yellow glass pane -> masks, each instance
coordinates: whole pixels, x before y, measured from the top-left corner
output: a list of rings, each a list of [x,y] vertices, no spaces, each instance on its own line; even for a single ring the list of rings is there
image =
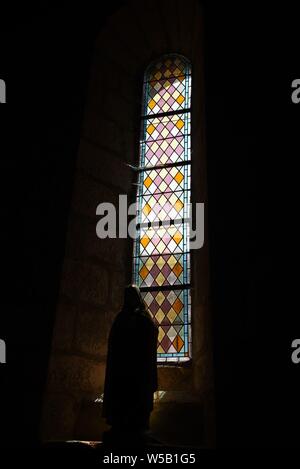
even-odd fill
[[[174,266],[173,271],[177,277],[179,277],[183,270],[183,267],[182,266],[178,261],[177,264]]]
[[[178,199],[177,200],[175,203],[175,208],[177,212],[181,212],[180,211],[183,207],[184,205],[182,201]]]
[[[149,176],[145,179],[144,184],[147,188],[149,188],[153,181],[152,180]]]
[[[173,268],[177,261],[175,257],[173,256],[171,256],[168,260],[167,262],[170,267]]]
[[[171,308],[167,315],[167,316],[171,323],[173,323],[176,318],[177,314],[174,310],[175,309]]]
[[[177,335],[173,342],[173,344],[175,348],[178,352],[182,349],[184,343],[183,342],[183,341],[179,335]]]
[[[162,342],[161,341],[163,338],[165,334],[162,328],[160,326],[158,336],[158,342]]]
[[[180,105],[184,102],[185,99],[184,98],[181,94],[176,100]]]
[[[159,292],[156,296],[155,298],[156,302],[160,305],[162,304],[165,298],[164,294],[162,293],[164,292]]]
[[[156,263],[157,267],[161,270],[165,263],[165,262],[164,258],[160,256],[157,261]]]
[[[179,170],[175,176],[175,179],[178,184],[180,184],[182,181],[184,177],[182,173],[181,173]]]
[[[150,257],[149,257],[146,262],[145,264],[148,270],[150,271],[154,264],[154,262],[152,258]]]
[[[143,236],[140,241],[143,247],[146,248],[150,241],[150,238],[147,236]]]
[[[147,128],[147,132],[150,136],[152,134],[155,129],[154,125],[152,124],[148,126]]]
[[[155,107],[156,103],[153,99],[149,102],[148,106],[151,110]]]
[[[158,273],[160,274],[156,277],[156,281],[159,286],[163,285],[165,278],[163,274],[162,273]]]
[[[184,125],[184,123],[182,119],[179,119],[176,123],[177,128],[180,130],[181,130],[181,129]]]
[[[182,309],[183,305],[183,303],[179,300],[181,299],[177,298],[174,303],[173,306],[173,308],[178,315]]]
[[[178,230],[174,235],[173,237],[174,241],[178,244],[181,242],[182,238],[182,235]]]
[[[144,265],[140,271],[140,275],[143,280],[146,278],[149,272],[147,268]]]
[[[143,212],[146,216],[150,214],[151,210],[151,208],[149,204],[145,204],[144,209],[143,207]]]
[[[159,309],[155,316],[156,320],[160,323],[161,323],[165,316],[165,315],[161,309]]]

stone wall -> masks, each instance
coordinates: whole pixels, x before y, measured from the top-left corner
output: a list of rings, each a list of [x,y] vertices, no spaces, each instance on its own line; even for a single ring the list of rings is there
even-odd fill
[[[77,164],[60,291],[45,400],[42,433],[43,439],[100,439],[105,425],[101,418],[101,412],[93,401],[103,393],[107,340],[110,326],[121,305],[123,288],[131,279],[131,243],[122,239],[99,240],[96,236],[96,206],[102,202],[112,202],[117,205],[119,194],[127,194],[132,201],[135,192],[134,175],[126,163],[136,164],[138,156],[139,121],[143,73],[149,62],[166,53],[178,53],[184,55],[193,63],[193,101],[192,120],[193,170],[192,185],[194,201],[206,202],[205,132],[204,119],[202,27],[202,11],[198,0],[186,0],[182,9],[182,2],[169,0],[150,2],[132,1],[113,15],[98,35],[95,47]],[[201,408],[201,420],[204,430],[199,438],[203,444],[212,445],[213,435],[208,426],[213,411],[209,312],[207,242],[205,247],[193,253],[192,266],[193,363],[184,367],[159,367],[159,388],[175,394],[171,402],[176,402],[176,392],[199,396],[196,408]],[[168,402],[154,425],[165,425],[171,408]],[[187,415],[193,415],[193,405],[188,397]]]

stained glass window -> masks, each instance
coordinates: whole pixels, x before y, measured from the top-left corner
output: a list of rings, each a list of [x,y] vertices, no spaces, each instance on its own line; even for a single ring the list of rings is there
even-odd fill
[[[139,161],[137,199],[138,233],[134,246],[133,281],[139,286],[147,306],[159,329],[157,356],[159,362],[182,362],[191,359],[191,316],[189,228],[187,221],[187,205],[190,201],[191,158],[191,69],[188,61],[179,55],[168,55],[148,67],[144,77]]]

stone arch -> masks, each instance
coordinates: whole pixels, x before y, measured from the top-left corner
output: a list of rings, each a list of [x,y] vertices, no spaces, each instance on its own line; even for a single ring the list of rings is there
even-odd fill
[[[192,199],[199,202],[207,202],[206,177],[203,72],[203,15],[200,3],[196,0],[186,0],[183,10],[179,1],[167,0],[163,2],[150,2],[146,3],[134,0],[118,10],[99,32],[95,45],[80,140],[64,260],[45,398],[42,431],[43,439],[100,439],[105,425],[101,418],[101,402],[95,403],[103,391],[107,339],[110,326],[122,303],[122,288],[131,280],[131,247],[125,239],[97,239],[95,229],[97,221],[96,208],[100,202],[113,202],[116,206],[120,193],[134,198],[133,176],[128,164],[136,164],[142,78],[146,65],[161,55],[174,51],[190,58],[193,65],[193,108],[192,112],[193,160]],[[195,252],[192,263],[193,289],[193,362],[185,367],[159,367],[159,388],[165,393],[157,403],[152,418],[153,428],[169,441],[212,446],[214,437],[214,429],[210,423],[214,410],[210,323],[208,241],[203,248]],[[190,429],[188,433],[183,425],[174,435],[173,429],[179,419],[186,419]],[[150,25],[145,19],[155,18]]]

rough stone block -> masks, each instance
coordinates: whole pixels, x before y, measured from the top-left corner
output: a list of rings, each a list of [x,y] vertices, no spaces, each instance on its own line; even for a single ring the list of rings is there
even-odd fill
[[[96,224],[90,224],[87,229],[87,234],[84,246],[83,247],[83,252],[87,261],[89,259],[103,262],[108,265],[113,266],[120,268],[120,267],[124,268],[126,256],[128,239],[113,238],[109,238],[101,239],[97,237],[96,232]]]
[[[76,439],[94,441],[101,441],[103,432],[111,428],[106,424],[105,420],[102,416],[102,404],[93,402],[92,400],[87,400],[83,399],[78,416],[76,422],[74,432],[74,438]]]
[[[79,278],[80,262],[65,258],[64,262],[61,276],[60,293],[65,296],[73,300],[77,299],[78,294]]]
[[[124,288],[126,285],[126,280],[124,272],[114,272],[111,277],[111,286],[110,290],[111,298],[111,302],[112,306],[115,311],[119,311],[121,308],[123,304],[124,292]]]
[[[192,367],[185,368],[181,367],[167,366],[159,366],[158,369],[158,377],[159,389],[167,391],[179,391],[184,390],[188,392],[192,391],[193,387],[193,381],[192,383],[193,374]]]
[[[107,345],[108,329],[106,321],[106,315],[96,310],[87,311],[89,310],[79,308],[76,326],[76,332],[75,347],[76,351],[95,356],[102,356],[106,355],[107,349]]]
[[[150,419],[150,426],[154,436],[161,441],[168,444],[177,445],[191,445],[200,446],[203,441],[203,425],[204,421],[203,412],[203,407],[201,403],[177,402],[172,402],[160,403],[155,406]]]
[[[76,171],[72,202],[72,209],[73,211],[88,217],[95,221],[97,220],[96,213],[96,209],[99,203],[106,202],[111,202],[116,206],[118,202],[118,198],[113,191],[99,182],[94,180],[91,178],[84,175],[79,171]]]
[[[53,338],[52,345],[53,349],[66,350],[71,350],[73,341],[75,324],[76,318],[76,307],[74,304],[68,303],[61,298],[58,304],[56,315],[56,319]]]
[[[72,395],[76,395],[80,396],[81,392],[94,393],[97,395],[102,392],[103,388],[105,367],[105,362],[100,362],[98,363],[79,356],[71,356],[57,355],[57,354],[52,357],[49,369],[49,380],[48,387],[49,391],[62,392],[68,392]]]
[[[85,241],[86,231],[85,226],[87,222],[85,218],[79,216],[72,211],[69,218],[67,236],[66,243],[65,256],[74,260],[82,260],[82,249]]]
[[[91,142],[84,139],[81,139],[77,166],[85,171],[86,174],[95,178],[101,182],[116,187],[116,192],[127,193],[131,186],[132,172],[122,159],[116,157],[115,153],[111,153],[107,150],[101,149]],[[116,138],[115,141],[120,143],[118,148],[120,155],[123,153],[123,146],[120,138]]]
[[[44,441],[51,440],[65,440],[73,438],[74,427],[79,409],[78,401],[73,397],[66,393],[50,393],[47,398],[46,406],[44,405],[42,438]]]
[[[108,273],[106,269],[99,265],[86,263],[81,265],[79,273],[79,279],[78,292],[80,300],[91,304],[100,306],[106,304],[108,297],[108,292],[109,284]]]

